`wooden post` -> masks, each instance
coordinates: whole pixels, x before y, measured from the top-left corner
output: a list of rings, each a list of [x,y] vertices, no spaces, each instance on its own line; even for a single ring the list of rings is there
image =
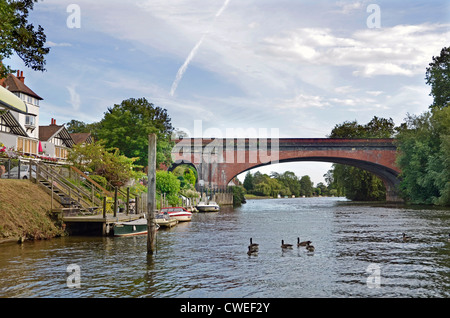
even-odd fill
[[[131,188],[127,187],[126,205],[126,215],[130,214],[129,213],[129,203],[130,193],[130,189]]]
[[[51,211],[53,211],[53,200],[54,190],[53,179],[53,175],[51,178]]]
[[[147,207],[147,222],[148,226],[147,245],[147,253],[151,255],[154,253],[155,249],[156,225],[155,222],[155,217],[154,213],[156,204],[156,144],[157,139],[156,134],[149,134],[148,141],[149,139],[148,152],[148,184]]]
[[[103,217],[105,220],[106,216],[106,203],[107,199],[106,194],[103,198]]]
[[[113,214],[115,218],[117,215],[117,208],[118,204],[117,206],[118,194],[118,187],[116,186],[115,185],[114,201],[114,211],[113,213],[115,214]]]

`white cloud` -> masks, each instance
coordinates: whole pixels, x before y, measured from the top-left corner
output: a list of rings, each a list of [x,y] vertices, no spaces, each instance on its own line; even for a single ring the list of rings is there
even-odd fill
[[[73,110],[77,111],[80,109],[81,101],[80,95],[76,92],[76,85],[72,85],[66,87],[69,92],[70,96],[70,103],[73,109]]]

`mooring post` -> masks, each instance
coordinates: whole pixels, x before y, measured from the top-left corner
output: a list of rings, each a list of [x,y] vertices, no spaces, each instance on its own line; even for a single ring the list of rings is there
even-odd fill
[[[156,143],[157,139],[156,134],[149,134],[148,141],[149,139],[148,152],[148,184],[147,207],[147,223],[148,227],[147,244],[147,254],[153,254],[155,249],[155,244],[156,228],[154,210],[155,212],[156,196]]]
[[[106,219],[106,205],[107,199],[106,195],[104,195],[103,200],[103,218]]]
[[[118,188],[119,187],[115,186],[114,199],[114,210],[113,214],[115,218],[117,215],[118,201],[117,203],[118,197]]]

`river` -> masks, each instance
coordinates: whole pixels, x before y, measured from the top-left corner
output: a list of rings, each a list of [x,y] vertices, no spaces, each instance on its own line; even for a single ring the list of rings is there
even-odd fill
[[[158,231],[156,255],[146,255],[146,236],[130,237],[65,237],[42,241],[0,245],[0,297],[45,298],[102,297],[139,297],[172,298],[178,297],[217,298],[378,297],[435,297],[442,298],[450,296],[450,209],[409,207],[375,204],[361,204],[349,202],[342,198],[292,198],[284,199],[250,200],[240,208],[223,208],[219,213],[195,213],[191,222],[181,223],[171,229]],[[297,236],[302,240],[311,240],[316,249],[313,253],[296,246]],[[250,236],[259,246],[259,254],[246,255]],[[292,250],[282,251],[281,240],[294,245]],[[410,242],[403,242],[402,232],[412,237]]]

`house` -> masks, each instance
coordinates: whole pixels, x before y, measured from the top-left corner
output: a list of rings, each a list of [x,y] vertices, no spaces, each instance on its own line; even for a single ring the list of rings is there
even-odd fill
[[[47,126],[39,126],[39,139],[41,143],[43,152],[50,157],[64,160],[67,159],[70,148],[72,148],[75,143],[67,129],[64,125],[56,125],[56,119],[51,118],[51,124]]]
[[[16,75],[10,74],[5,78],[0,80],[0,141],[8,150],[10,148],[23,155],[30,155],[39,158],[51,158],[57,160],[63,160],[67,158],[69,149],[73,147],[74,141],[64,125],[56,125],[56,120],[52,119],[50,125],[46,126],[39,125],[39,112],[40,108],[39,103],[43,99],[29,88],[25,83],[25,78],[22,71],[18,71]]]
[[[17,76],[10,74],[5,78],[0,80],[0,93],[1,97],[0,106],[0,140],[7,148],[11,148],[23,154],[30,155],[38,155],[39,131],[37,128],[39,124],[39,102],[44,99],[32,91],[29,87],[25,85],[25,78],[22,71],[18,71]]]

